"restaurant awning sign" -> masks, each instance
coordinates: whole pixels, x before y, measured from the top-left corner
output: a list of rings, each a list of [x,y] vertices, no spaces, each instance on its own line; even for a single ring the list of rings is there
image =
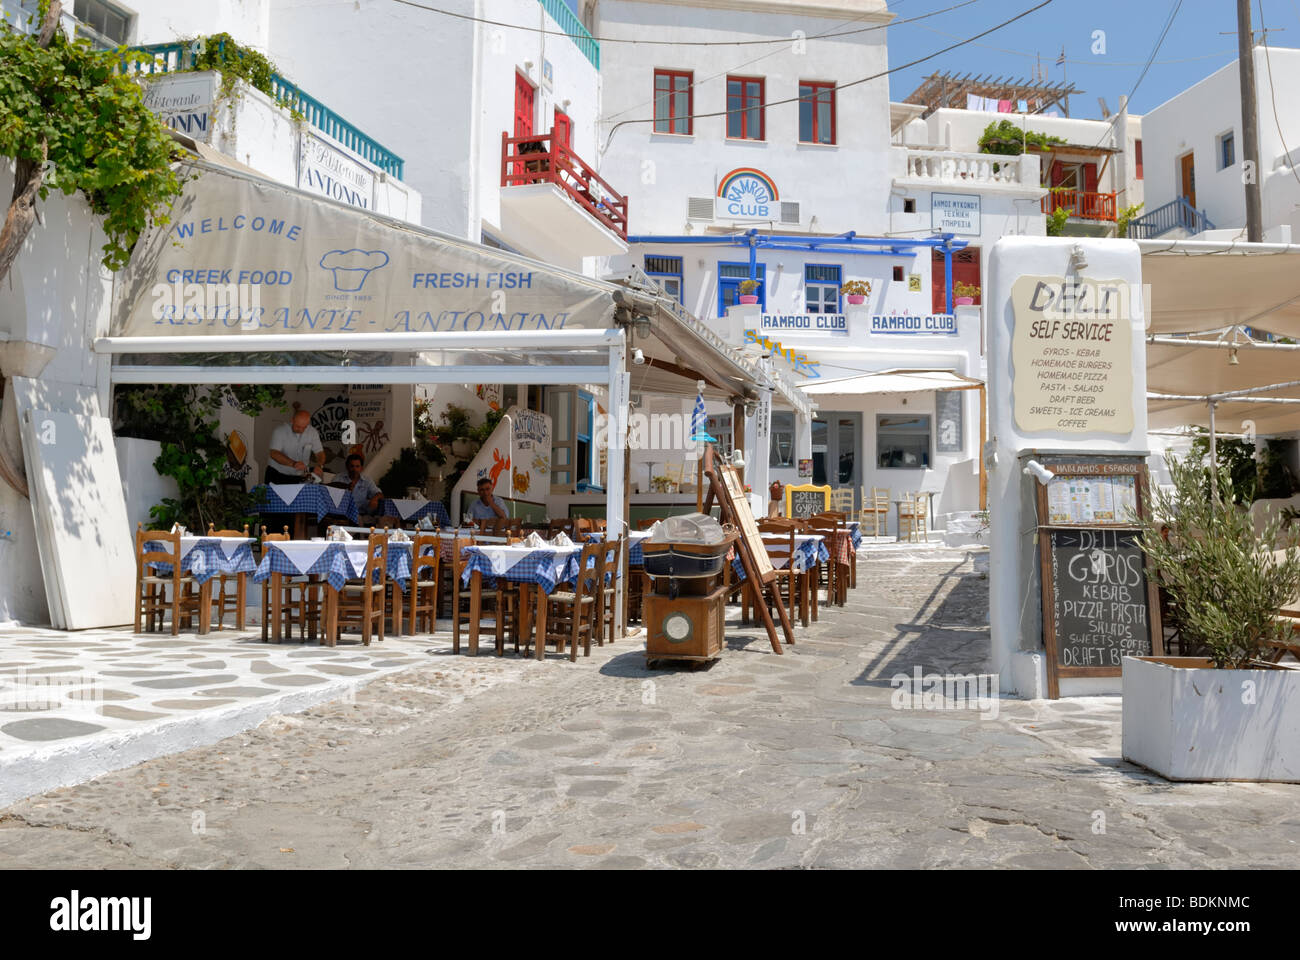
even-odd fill
[[[172,209],[169,223],[152,227],[140,240],[120,283],[113,324],[114,336],[315,335],[398,332],[485,332],[609,327],[615,305],[606,285],[517,257],[329,203],[304,192],[258,180],[207,170],[189,182]]]

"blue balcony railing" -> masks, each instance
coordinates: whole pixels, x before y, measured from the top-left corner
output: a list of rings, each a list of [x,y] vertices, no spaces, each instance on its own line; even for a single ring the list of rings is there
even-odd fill
[[[542,6],[564,33],[568,34],[578,48],[598,71],[600,67],[600,56],[599,43],[591,36],[578,17],[566,4],[563,0],[539,0]]]
[[[1139,218],[1131,220],[1128,227],[1128,236],[1133,239],[1152,239],[1176,228],[1183,228],[1190,236],[1217,228],[1206,215],[1192,206],[1185,197],[1180,197],[1153,210]]]
[[[272,95],[277,101],[302,113],[310,124],[389,175],[399,180],[403,178],[404,162],[402,158],[363,132],[317,100],[277,73],[271,75]],[[193,69],[194,55],[189,44],[166,43],[130,48],[134,51],[149,55],[152,59],[142,63],[128,64],[123,67],[136,74],[151,75],[181,72]],[[220,54],[225,46],[223,42],[218,48]]]

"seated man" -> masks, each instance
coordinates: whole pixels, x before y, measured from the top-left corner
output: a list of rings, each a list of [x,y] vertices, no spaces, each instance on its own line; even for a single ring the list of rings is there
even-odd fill
[[[496,517],[504,519],[508,517],[504,502],[493,494],[493,482],[487,477],[481,477],[476,485],[479,499],[471,503],[466,515],[469,520],[481,525],[480,521]]]
[[[347,479],[343,485],[352,492],[359,516],[378,517],[383,516],[383,494],[375,484],[362,473],[364,459],[360,454],[352,453],[345,460]]]

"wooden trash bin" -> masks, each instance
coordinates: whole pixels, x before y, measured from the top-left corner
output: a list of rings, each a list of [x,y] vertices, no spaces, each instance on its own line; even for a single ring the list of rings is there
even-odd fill
[[[720,656],[724,646],[726,586],[718,579],[710,579],[711,589],[706,593],[683,593],[674,598],[657,592],[646,593],[643,598],[644,622],[646,629],[646,665],[662,659],[697,661],[712,661]]]

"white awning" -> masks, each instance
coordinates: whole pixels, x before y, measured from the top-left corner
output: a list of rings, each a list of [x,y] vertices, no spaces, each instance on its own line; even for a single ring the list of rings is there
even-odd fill
[[[958,390],[975,389],[983,386],[981,381],[946,370],[886,370],[870,374],[831,380],[820,380],[800,387],[809,395],[851,395],[912,393],[935,390]]]
[[[1205,332],[1235,326],[1247,326],[1278,334],[1300,338],[1300,245],[1234,242],[1137,240],[1142,253],[1143,284],[1150,290],[1146,310],[1150,334],[1164,334]]]

